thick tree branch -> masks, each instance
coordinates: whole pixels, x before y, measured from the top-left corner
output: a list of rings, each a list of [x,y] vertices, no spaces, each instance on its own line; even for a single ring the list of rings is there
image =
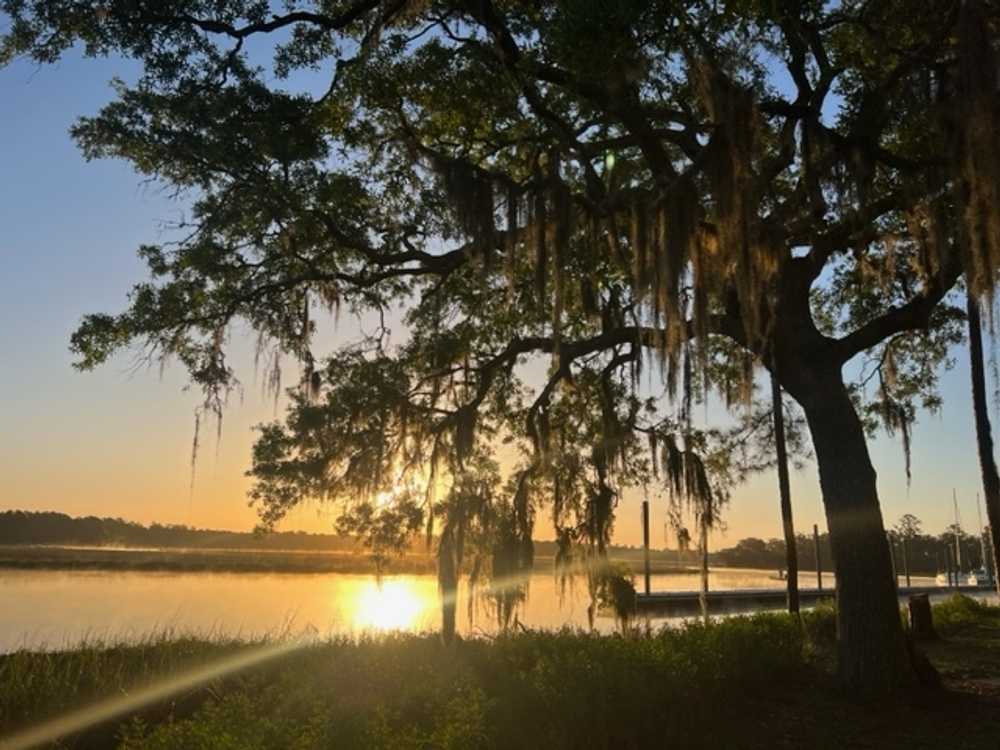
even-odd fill
[[[655,136],[653,128],[636,105],[638,100],[631,102],[621,95],[614,96],[604,87],[592,84],[586,88],[588,98],[610,114],[617,116],[628,131],[635,137],[639,147],[655,174],[665,177],[675,176],[676,172],[661,140]],[[522,71],[526,69],[536,74],[546,70],[545,66],[534,64],[521,64],[522,56],[514,38],[489,0],[483,0],[475,5],[473,16],[489,33],[497,46],[501,60],[515,75],[521,76]],[[532,107],[544,119],[556,122],[568,138],[576,141],[572,131],[549,111],[533,82],[527,82],[524,87],[524,93]],[[563,86],[573,79],[563,74],[562,79]],[[550,76],[554,72],[549,68]]]
[[[228,22],[214,19],[199,18],[188,14],[165,16],[154,15],[153,20],[162,23],[181,23],[193,26],[207,33],[221,34],[238,40],[242,40],[254,34],[270,33],[294,24],[305,23],[311,24],[329,31],[342,30],[372,10],[382,6],[381,0],[362,0],[338,15],[333,16],[307,11],[296,11],[281,15],[275,15],[269,20],[238,26]],[[406,3],[398,0],[393,4],[397,10]]]
[[[470,401],[461,406],[440,424],[439,429],[454,425],[462,414],[477,410],[487,397],[494,382],[501,372],[511,370],[519,356],[534,353],[555,353],[558,346],[559,368],[546,385],[553,387],[570,374],[570,366],[573,361],[585,356],[611,350],[623,345],[651,347],[659,347],[664,339],[665,330],[648,326],[624,326],[590,337],[571,342],[561,341],[548,336],[522,337],[514,339],[500,352],[494,355],[478,368],[479,378],[475,394]],[[709,318],[708,333],[714,335],[741,336],[738,325],[726,316],[714,315]],[[690,339],[697,335],[696,328],[691,321],[684,325]],[[612,362],[623,364],[630,360],[619,355]]]
[[[858,238],[860,232],[871,230],[879,218],[892,211],[907,208],[907,200],[903,193],[897,191],[875,200],[870,201],[862,207],[847,214],[838,221],[827,226],[825,230],[818,233],[814,231],[815,219],[807,219],[789,227],[788,239],[790,246],[812,246],[807,258],[813,278],[818,277],[832,255],[850,248]]]
[[[930,318],[935,308],[952,288],[962,273],[960,265],[956,258],[944,272],[928,286],[924,293],[899,306],[890,309],[849,334],[832,342],[837,361],[843,363],[860,353],[901,332],[924,329],[929,325]]]

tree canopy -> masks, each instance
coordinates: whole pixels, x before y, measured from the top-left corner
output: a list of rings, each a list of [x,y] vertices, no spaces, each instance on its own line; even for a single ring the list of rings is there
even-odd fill
[[[901,430],[905,448],[917,407],[937,407],[936,369],[961,333],[962,313],[945,299],[964,275],[973,294],[991,299],[1000,257],[995,43],[998,6],[985,0],[892,0],[888,2],[544,2],[371,0],[270,3],[265,2],[2,0],[10,22],[0,61],[22,54],[49,63],[77,44],[90,55],[123,54],[143,62],[139,81],[117,84],[116,100],[72,129],[87,157],[119,157],[190,196],[193,211],[180,243],[140,248],[153,279],[136,287],[125,313],[89,316],[72,339],[81,367],[93,367],[133,342],[184,363],[215,413],[238,380],[225,358],[229,327],[237,318],[250,322],[261,343],[299,359],[304,372],[285,423],[264,426],[253,456],[254,496],[268,525],[305,497],[340,497],[365,514],[396,512],[398,525],[439,522],[442,581],[448,586],[462,560],[467,535],[486,535],[493,575],[526,565],[536,514],[547,507],[560,539],[600,554],[608,541],[621,488],[652,483],[710,523],[727,497],[753,413],[734,432],[697,425],[691,408],[715,390],[735,405],[752,402],[754,367],[766,366],[803,408],[813,439],[837,566],[845,679],[892,671],[902,644],[885,535],[863,429]],[[322,311],[343,309],[378,320],[374,332],[339,352],[313,351]],[[386,319],[401,308],[406,341],[390,346]],[[845,389],[840,369],[861,354],[861,381]],[[490,455],[500,444],[514,456],[504,477]]]

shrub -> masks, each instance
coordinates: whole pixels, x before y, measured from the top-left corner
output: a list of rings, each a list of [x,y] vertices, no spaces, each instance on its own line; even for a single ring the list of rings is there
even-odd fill
[[[835,645],[837,632],[836,615],[836,607],[833,599],[824,599],[819,601],[814,608],[805,610],[801,614],[801,618],[805,639],[808,646],[813,652],[826,653]]]
[[[1000,624],[1000,607],[987,604],[986,602],[961,594],[955,594],[933,607],[934,626],[942,634],[956,633],[972,627],[990,625],[995,626]]]

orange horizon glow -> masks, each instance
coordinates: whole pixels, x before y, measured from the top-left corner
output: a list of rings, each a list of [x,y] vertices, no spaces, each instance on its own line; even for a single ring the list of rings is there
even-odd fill
[[[243,399],[234,398],[225,410],[221,438],[217,442],[213,424],[203,431],[192,484],[191,445],[198,394],[184,391],[185,377],[178,367],[169,368],[161,379],[146,370],[123,377],[123,361],[95,373],[73,373],[66,362],[66,389],[54,392],[40,408],[14,402],[11,417],[17,429],[0,436],[0,469],[5,477],[5,489],[0,508],[62,512],[74,516],[119,517],[147,525],[155,523],[247,532],[253,529],[259,519],[245,498],[252,481],[246,476],[257,424],[283,418],[284,404],[258,392],[251,379]],[[915,433],[913,503],[900,471],[882,469],[886,460],[901,464],[901,451],[890,440],[873,443],[885,518],[890,527],[902,513],[915,512],[930,531],[950,524],[950,505],[930,502],[935,493],[950,496],[953,478],[921,472],[919,452],[931,440],[921,437],[919,430]],[[776,481],[769,471],[734,489],[732,502],[722,515],[727,528],[712,533],[711,549],[730,546],[743,537],[779,538],[781,534]],[[814,522],[825,528],[815,467],[811,463],[791,476],[797,528],[809,530]],[[278,530],[334,533],[335,505],[311,502],[290,511]],[[638,546],[642,541],[640,514],[641,490],[629,490],[618,507],[613,544]],[[958,484],[963,511],[974,514],[976,467],[971,453],[970,466]],[[653,547],[663,547],[663,525],[666,520],[666,502],[653,499],[651,526]],[[541,541],[554,538],[544,510],[540,513],[534,536]],[[289,366],[284,382],[295,381],[295,369]],[[252,362],[245,362],[242,369],[252,373]]]

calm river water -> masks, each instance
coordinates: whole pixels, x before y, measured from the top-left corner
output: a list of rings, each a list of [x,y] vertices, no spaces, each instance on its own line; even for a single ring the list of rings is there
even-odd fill
[[[432,631],[440,627],[440,603],[436,578],[426,575],[386,576],[380,584],[369,575],[317,574],[108,572],[102,571],[28,571],[2,570],[0,578],[0,653],[23,647],[61,648],[86,638],[129,639],[168,629],[188,633],[239,635],[312,632],[327,635],[393,630]],[[586,627],[588,597],[582,580],[561,599],[553,575],[537,573],[531,579],[528,599],[518,617],[525,626],[535,628]],[[776,588],[784,586],[767,571],[722,569],[711,572],[711,589]],[[480,611],[471,623],[467,615],[467,592],[460,588],[458,625],[464,633],[489,632],[495,628],[488,612]],[[653,575],[652,591],[696,590],[700,581],[696,574]],[[611,616],[597,616],[596,627],[605,632],[616,627]],[[815,586],[814,574],[802,574],[803,587]],[[823,583],[833,585],[828,573]]]

